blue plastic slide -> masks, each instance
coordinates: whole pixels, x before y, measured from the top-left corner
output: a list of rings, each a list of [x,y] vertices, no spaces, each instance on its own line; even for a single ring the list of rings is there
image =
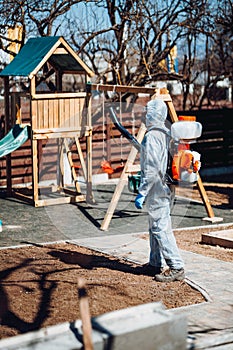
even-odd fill
[[[23,143],[27,141],[28,137],[28,127],[26,126],[22,126],[18,124],[16,124],[10,131],[7,135],[0,140],[0,158],[12,152],[20,147]]]

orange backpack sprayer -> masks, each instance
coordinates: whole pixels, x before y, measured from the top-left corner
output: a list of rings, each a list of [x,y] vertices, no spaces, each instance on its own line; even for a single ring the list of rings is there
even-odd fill
[[[201,124],[197,122],[195,117],[184,116],[180,116],[178,122],[172,124],[171,129],[171,134],[173,145],[170,150],[172,159],[170,173],[173,181],[176,182],[195,183],[198,179],[198,172],[201,166],[200,157],[199,153],[190,149],[190,144],[194,142],[196,138],[201,136],[202,128]]]

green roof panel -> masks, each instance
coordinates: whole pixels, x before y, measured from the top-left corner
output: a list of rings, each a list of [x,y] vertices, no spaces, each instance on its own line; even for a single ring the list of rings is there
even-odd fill
[[[34,70],[57,41],[61,37],[55,36],[51,37],[41,37],[33,38],[29,39],[12,61],[4,68],[0,74],[0,76],[29,76],[30,73],[34,71]]]

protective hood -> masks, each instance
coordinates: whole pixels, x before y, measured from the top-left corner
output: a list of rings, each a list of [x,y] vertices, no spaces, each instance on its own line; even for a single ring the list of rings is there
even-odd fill
[[[152,128],[153,127],[164,127],[165,122],[167,117],[167,107],[164,101],[160,99],[154,99],[156,100],[152,100],[147,103],[146,123],[146,126],[148,130]]]

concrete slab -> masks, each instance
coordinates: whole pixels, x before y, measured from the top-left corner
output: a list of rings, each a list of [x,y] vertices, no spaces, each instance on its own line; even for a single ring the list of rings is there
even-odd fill
[[[186,350],[187,326],[186,318],[182,315],[176,315],[168,313],[161,303],[150,303],[116,311],[99,316],[93,319],[93,325],[94,329],[105,333],[108,337],[105,343],[105,349],[120,350],[124,349],[131,350],[141,350],[145,348],[147,350],[171,350]]]
[[[77,320],[77,321],[69,323],[68,322],[59,324],[57,325],[43,328],[37,331],[29,332],[25,334],[0,340],[0,350],[43,350],[47,349],[52,350],[75,350],[83,350],[83,344],[81,340],[82,336],[82,325],[81,320]],[[93,343],[95,343],[95,350],[103,350],[104,343],[103,338],[98,332],[93,331],[92,338],[93,336]]]
[[[110,349],[113,350],[140,350],[145,347],[148,350],[186,350],[187,328],[187,321],[185,315],[177,315],[169,313],[162,304],[158,302],[154,302],[107,313],[99,316],[92,319],[92,335],[93,349],[98,350]],[[77,321],[44,328],[38,331],[30,332],[26,334],[0,340],[0,349],[7,350],[41,350],[45,349],[54,350],[64,350],[83,349],[82,338],[82,325],[80,320]]]

